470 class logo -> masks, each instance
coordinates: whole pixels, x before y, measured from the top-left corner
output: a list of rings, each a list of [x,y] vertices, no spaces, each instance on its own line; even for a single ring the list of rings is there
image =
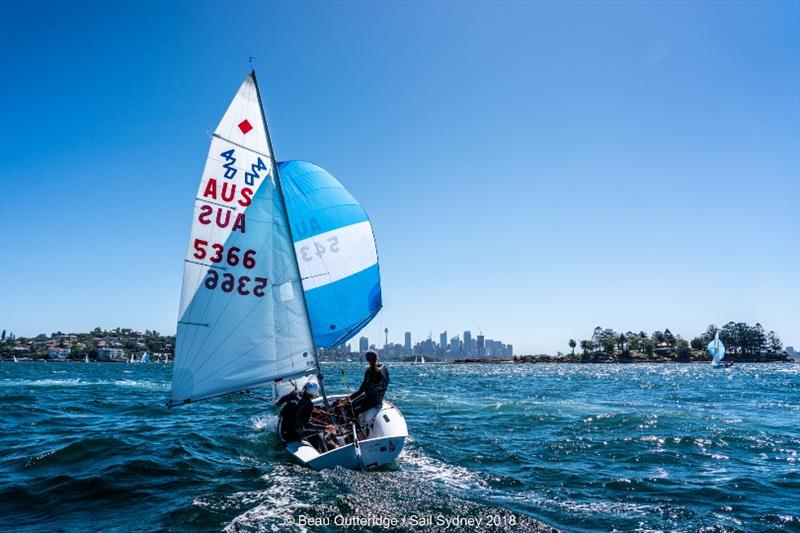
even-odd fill
[[[234,166],[237,160],[235,156],[235,149],[230,149],[220,153],[220,156],[224,158],[225,163],[222,165],[225,171],[223,176],[228,179],[233,179],[238,171]],[[250,172],[245,172],[245,183],[250,186],[255,185],[255,180],[261,178],[260,172],[263,171],[270,170],[268,168],[261,158],[262,157],[257,157],[257,162],[252,164],[250,168]]]

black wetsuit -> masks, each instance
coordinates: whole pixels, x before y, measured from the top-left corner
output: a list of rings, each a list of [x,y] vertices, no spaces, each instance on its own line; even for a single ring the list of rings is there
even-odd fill
[[[388,368],[384,365],[380,363],[374,371],[372,367],[367,368],[365,372],[364,379],[359,389],[349,396],[353,400],[353,409],[356,415],[360,414],[382,403],[385,393],[390,381]]]
[[[294,391],[279,399],[276,405],[279,406],[285,404],[280,413],[281,419],[280,434],[285,442],[291,442],[300,440],[308,436],[319,432],[325,430],[326,426],[312,423],[310,421],[313,409],[313,404],[310,396],[300,391]]]

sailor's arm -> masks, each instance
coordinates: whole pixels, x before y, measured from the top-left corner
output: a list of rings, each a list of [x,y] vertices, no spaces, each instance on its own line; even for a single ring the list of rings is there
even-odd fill
[[[367,386],[368,382],[368,370],[365,374],[364,378],[358,390],[351,394],[349,397],[352,400],[365,393],[366,391]]]
[[[294,392],[291,392],[278,399],[274,406],[278,406],[282,405],[290,400]]]

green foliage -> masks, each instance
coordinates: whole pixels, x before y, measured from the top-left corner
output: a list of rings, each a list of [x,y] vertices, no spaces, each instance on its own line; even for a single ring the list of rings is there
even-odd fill
[[[680,338],[676,338],[676,359],[681,362],[689,362],[691,358],[691,349],[688,342],[684,339]]]
[[[695,350],[704,350],[707,345],[710,341],[706,341],[704,337],[696,337],[692,339],[691,344],[691,348]]]
[[[731,359],[736,359],[737,355],[750,360],[766,360],[767,356],[782,353],[783,345],[779,336],[773,331],[768,332],[758,323],[752,326],[742,322],[729,322],[720,329],[714,324],[709,325],[705,332],[695,337],[689,342],[678,335],[674,335],[668,328],[662,331],[656,330],[649,337],[646,331],[618,333],[611,329],[598,326],[593,330],[591,338],[577,342],[583,352],[583,360],[588,360],[590,355],[593,360],[603,353],[609,356],[618,355],[617,360],[628,360],[625,356],[636,353],[652,356],[655,351],[662,357],[669,356],[679,361],[689,361],[692,357],[692,350],[704,353],[707,344],[713,340],[718,331],[721,339],[726,346]],[[570,346],[574,348],[575,340],[570,340]]]

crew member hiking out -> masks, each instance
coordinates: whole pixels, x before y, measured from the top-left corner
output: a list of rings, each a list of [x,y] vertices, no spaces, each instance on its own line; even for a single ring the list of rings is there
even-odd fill
[[[312,399],[319,395],[319,385],[313,381],[308,381],[301,391],[294,391],[282,397],[277,401],[276,406],[284,405],[280,413],[281,424],[280,429],[281,438],[287,443],[304,439],[310,436],[326,432],[330,434],[335,433],[335,426],[312,423],[311,418],[314,407]]]

